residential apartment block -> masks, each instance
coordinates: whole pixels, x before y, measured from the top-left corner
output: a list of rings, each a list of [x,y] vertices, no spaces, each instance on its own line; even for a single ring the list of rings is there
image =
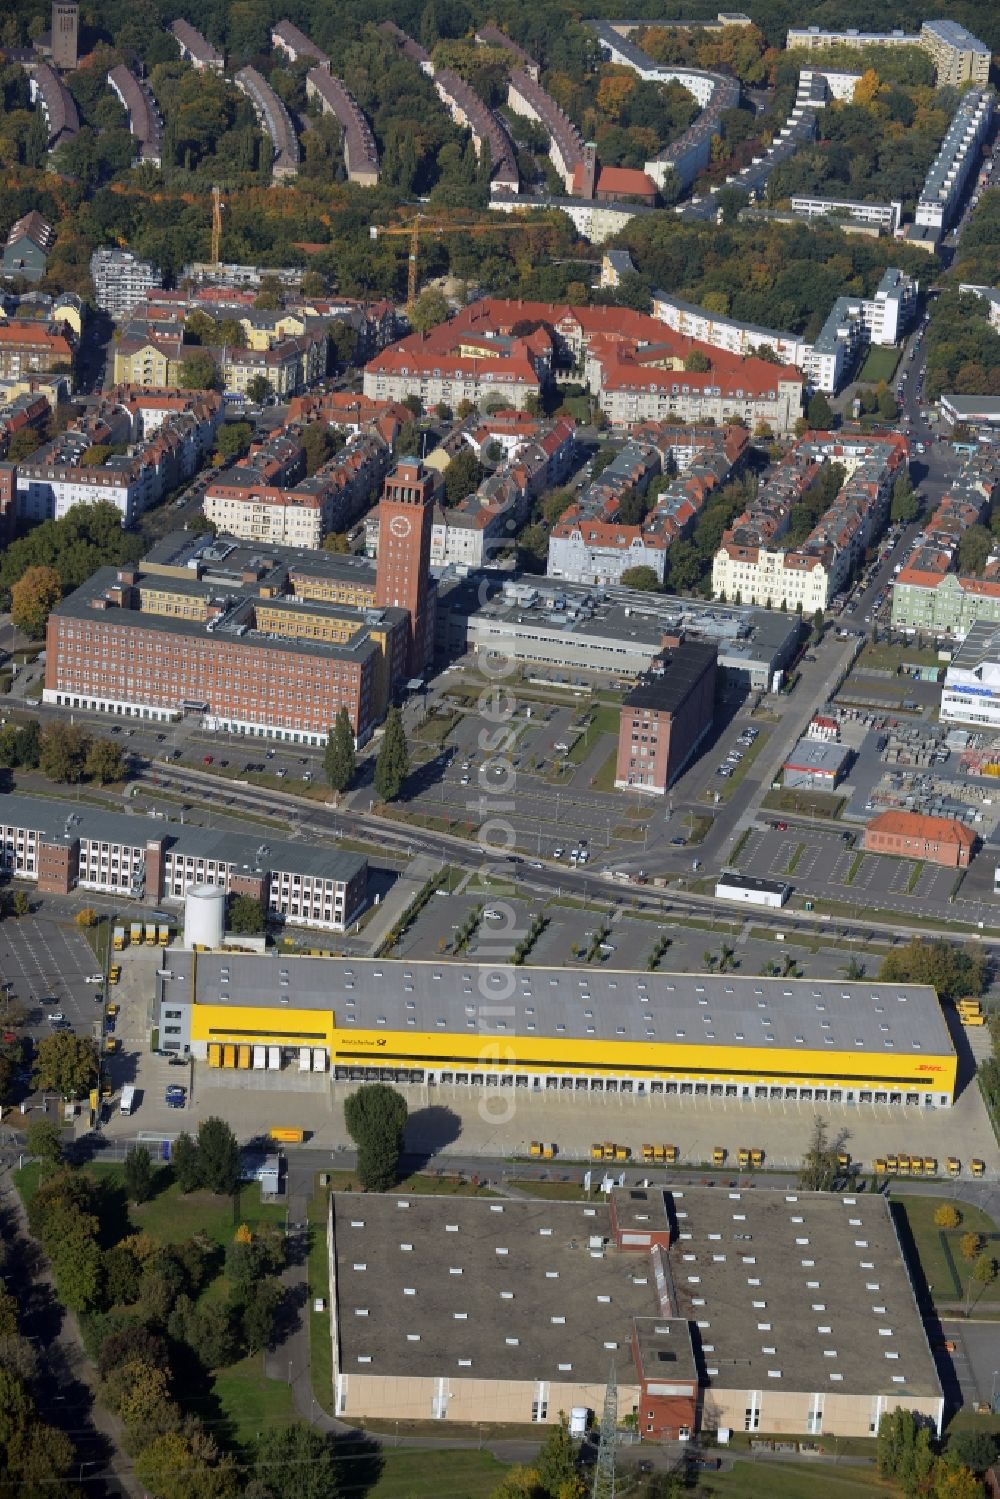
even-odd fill
[[[1000,333],[1000,288],[968,283],[962,283],[959,287],[960,293],[973,295],[987,304],[987,313],[991,327]]]
[[[41,322],[34,319],[0,319],[0,379],[19,379],[32,374],[42,374],[57,371],[71,376],[77,347],[76,334],[63,322]]]
[[[916,315],[920,283],[897,269],[886,269],[872,298],[838,297],[815,341],[810,343],[803,337],[736,320],[689,303],[661,290],[654,293],[653,316],[683,335],[744,358],[763,348],[803,373],[813,388],[834,394],[869,343],[891,347],[899,342]]]
[[[377,434],[371,433],[351,439],[345,449],[310,476],[299,475],[293,484],[277,483],[254,453],[213,480],[204,493],[204,514],[224,534],[243,539],[309,549],[319,548],[330,533],[346,531],[377,498],[392,460],[391,447]]]
[[[949,227],[954,217],[966,184],[979,162],[979,147],[991,128],[996,96],[988,86],[971,88],[963,94],[934,161],[927,173],[915,211],[915,228],[927,230],[932,240],[939,239]]]
[[[45,274],[48,256],[54,242],[55,236],[52,226],[35,209],[15,222],[8,233],[0,261],[0,276],[20,279],[36,284]]]
[[[272,149],[272,176],[276,182],[290,179],[297,174],[300,161],[300,150],[293,123],[283,102],[264,77],[252,66],[245,66],[234,75],[234,83],[249,99],[261,128],[269,137]]]
[[[163,123],[156,100],[148,84],[141,80],[124,64],[118,64],[107,74],[107,82],[128,114],[129,128],[135,142],[137,162],[160,167],[162,155]]]
[[[32,103],[42,111],[46,124],[46,148],[51,151],[76,137],[80,126],[78,111],[73,96],[55,69],[40,61],[31,65],[29,80],[29,96]]]
[[[821,51],[834,46],[857,49],[916,46],[928,53],[935,65],[937,86],[959,86],[969,81],[984,85],[989,79],[990,50],[961,24],[949,19],[925,20],[919,34],[906,34],[899,28],[887,33],[867,32],[852,28],[834,31],[821,30],[818,26],[788,29],[786,40],[786,49]]]
[[[208,42],[201,32],[184,19],[178,18],[171,22],[169,28],[180,50],[182,58],[190,62],[197,71],[205,70],[222,73],[224,66],[224,56]]]
[[[881,435],[873,438],[815,432],[796,445],[771,474],[751,507],[725,532],[713,562],[712,590],[715,597],[801,612],[807,616],[827,609],[887,522],[893,484],[907,463],[908,449],[905,438]],[[844,466],[848,476],[832,504],[805,539],[794,545],[780,544],[790,525],[792,509],[829,462]]]
[[[873,226],[895,236],[899,230],[902,214],[902,202],[895,200],[885,203],[826,197],[813,194],[798,194],[791,197],[790,202],[792,211],[808,220],[830,217]]]
[[[712,492],[732,475],[749,449],[749,434],[744,427],[712,428],[672,427],[651,423],[639,428],[613,461],[554,524],[550,536],[546,571],[548,577],[595,585],[618,584],[625,572],[639,566],[651,568],[662,584],[670,545],[690,532]],[[622,497],[634,491],[644,493],[655,479],[674,468],[678,473],[657,496],[652,509],[640,523],[627,523],[619,514]]]
[[[344,931],[362,912],[367,902],[367,859],[356,854],[328,848],[171,822],[167,832],[163,822],[149,817],[123,814],[72,802],[7,793],[0,796],[0,867],[7,876],[32,881],[45,893],[62,894],[79,889],[155,903],[181,901],[192,884],[210,884],[260,900],[269,919],[320,930]]]
[[[1000,482],[1000,457],[988,447],[972,455],[916,541],[914,549],[892,586],[891,616],[893,629],[964,638],[980,620],[1000,626],[1000,558],[991,559],[981,577],[957,573],[959,544],[965,530],[981,522]]]
[[[110,392],[88,415],[41,447],[19,464],[17,474],[17,511],[20,518],[34,522],[62,518],[73,505],[104,501],[115,505],[121,513],[123,526],[133,524],[152,503],[196,473],[214,447],[224,408],[216,392],[187,392],[147,391],[121,387]],[[94,463],[90,450],[103,445],[128,449]]]
[[[138,259],[132,253],[116,248],[104,248],[93,251],[90,263],[90,271],[95,290],[95,300],[98,306],[116,320],[130,315],[133,309],[151,290],[162,287],[162,272],[150,262]]]

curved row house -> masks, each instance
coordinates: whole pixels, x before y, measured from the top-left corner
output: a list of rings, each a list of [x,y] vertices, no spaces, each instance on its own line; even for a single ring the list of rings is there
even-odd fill
[[[271,28],[272,47],[283,52],[293,64],[303,58],[312,58],[321,66],[328,70],[331,66],[330,58],[309,37],[290,21],[284,19]]]
[[[477,155],[481,159],[485,143],[489,145],[491,166],[491,192],[501,191],[505,194],[517,194],[519,190],[519,177],[515,149],[506,129],[496,114],[487,107],[471,87],[451,69],[436,69],[433,76],[435,89],[456,124],[470,130]]]
[[[487,23],[477,30],[475,36],[476,43],[482,46],[507,51],[515,60],[516,66],[537,82],[539,75],[539,65],[530,54],[493,23]]]
[[[395,23],[389,20],[380,23],[379,30],[399,47],[400,51],[430,77],[434,74],[434,66],[430,54]]]
[[[311,99],[318,99],[323,110],[332,113],[340,124],[343,134],[344,154],[348,180],[363,186],[377,186],[380,173],[380,163],[377,145],[369,123],[354,98],[340,79],[321,65],[310,69],[306,79],[306,94]]]
[[[566,192],[572,195],[576,190],[575,186],[578,170],[583,168],[585,155],[585,143],[578,129],[556,102],[535,79],[520,69],[513,69],[508,80],[508,106],[517,114],[538,122],[549,135],[549,158],[563,180]]]
[[[207,40],[202,33],[187,21],[179,18],[173,21],[169,28],[180,50],[182,58],[190,63],[198,71],[206,70],[222,73],[224,66],[224,57]]]
[[[137,147],[139,162],[159,167],[161,163],[163,124],[155,99],[147,84],[141,81],[123,64],[119,64],[108,72],[107,80],[128,114],[129,128]]]
[[[261,128],[267,133],[271,141],[273,154],[272,176],[279,181],[289,179],[297,174],[300,161],[300,150],[292,122],[284,103],[260,73],[251,66],[246,66],[235,75],[234,83],[249,99]]]
[[[29,90],[32,103],[41,108],[47,124],[47,149],[52,150],[75,137],[79,129],[79,118],[75,101],[63,81],[51,66],[43,62],[33,63],[29,83]]]

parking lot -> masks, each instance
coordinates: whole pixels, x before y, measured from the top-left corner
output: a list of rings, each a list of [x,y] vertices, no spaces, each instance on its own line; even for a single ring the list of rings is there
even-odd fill
[[[62,1013],[70,1026],[80,1034],[89,1035],[100,1012],[96,1002],[101,996],[101,987],[86,984],[86,978],[100,971],[100,965],[83,933],[70,922],[49,916],[43,910],[40,914],[6,919],[0,926],[0,975],[9,986],[8,995],[11,1001],[25,1006],[29,1013],[28,1029],[34,1036],[48,1034],[50,1029],[45,1017],[51,1013]]]

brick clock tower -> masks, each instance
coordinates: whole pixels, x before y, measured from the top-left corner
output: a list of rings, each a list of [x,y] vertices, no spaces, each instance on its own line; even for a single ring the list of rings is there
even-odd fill
[[[433,478],[418,460],[405,458],[386,479],[379,507],[379,540],[375,595],[375,605],[406,608],[410,615],[410,636],[408,670],[411,677],[421,676],[430,664],[433,652],[433,611],[430,599],[430,555],[433,518]]]

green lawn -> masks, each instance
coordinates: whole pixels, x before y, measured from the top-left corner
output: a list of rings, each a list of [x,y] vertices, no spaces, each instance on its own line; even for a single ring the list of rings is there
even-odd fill
[[[974,1230],[988,1238],[991,1252],[996,1256],[1000,1251],[1000,1234],[990,1217],[971,1204],[954,1200],[946,1196],[915,1196],[897,1195],[894,1191],[892,1199],[894,1209],[900,1216],[901,1235],[905,1248],[911,1239],[931,1296],[935,1301],[954,1302],[964,1298],[966,1284],[971,1268],[962,1258],[959,1245],[963,1234]],[[955,1206],[963,1216],[960,1227],[945,1232],[934,1223],[934,1212],[945,1203]],[[972,1305],[980,1310],[995,1312],[1000,1304],[1000,1284],[995,1282],[981,1297],[974,1288]]]
[[[886,643],[875,644],[868,642],[862,650],[854,669],[862,672],[867,669],[895,671],[897,667],[906,665],[937,666],[943,670],[945,663],[940,661],[937,650],[930,647],[918,647],[914,645],[893,645]]]
[[[129,1214],[137,1229],[142,1229],[162,1243],[180,1242],[200,1232],[223,1246],[229,1245],[240,1222],[253,1226],[266,1222],[284,1224],[286,1214],[284,1206],[261,1205],[259,1184],[245,1184],[241,1191],[237,1212],[230,1200],[200,1191],[185,1195],[172,1183],[150,1201],[140,1206],[130,1205]],[[104,1168],[109,1174],[114,1173],[121,1179],[117,1168]]]
[[[285,1382],[266,1378],[264,1371],[264,1356],[259,1352],[217,1373],[213,1382],[213,1392],[221,1411],[221,1417],[230,1428],[234,1442],[241,1448],[249,1448],[261,1431],[292,1422],[295,1418],[291,1389]]]
[[[598,791],[613,792],[615,788],[615,780],[617,760],[617,745],[610,752],[607,758],[591,780],[591,788]]]
[[[844,804],[845,798],[828,792],[808,790],[781,789],[768,791],[761,802],[764,809],[806,816],[835,819],[839,816]]]
[[[744,1499],[802,1499],[807,1493],[810,1499],[859,1499],[876,1494],[895,1497],[900,1490],[880,1480],[872,1469],[845,1466],[835,1469],[827,1465],[790,1462],[773,1463],[759,1460],[736,1460],[730,1472],[699,1474],[699,1493],[729,1495]]]
[[[488,1499],[504,1477],[507,1469],[487,1452],[460,1450],[450,1452],[388,1449],[384,1452],[382,1473],[375,1485],[365,1491],[365,1499],[440,1499],[446,1495],[451,1499]],[[351,1487],[349,1471],[342,1474],[342,1493],[351,1497],[356,1491]]]
[[[871,347],[857,377],[858,382],[878,383],[891,380],[901,356],[902,350],[888,347]]]

